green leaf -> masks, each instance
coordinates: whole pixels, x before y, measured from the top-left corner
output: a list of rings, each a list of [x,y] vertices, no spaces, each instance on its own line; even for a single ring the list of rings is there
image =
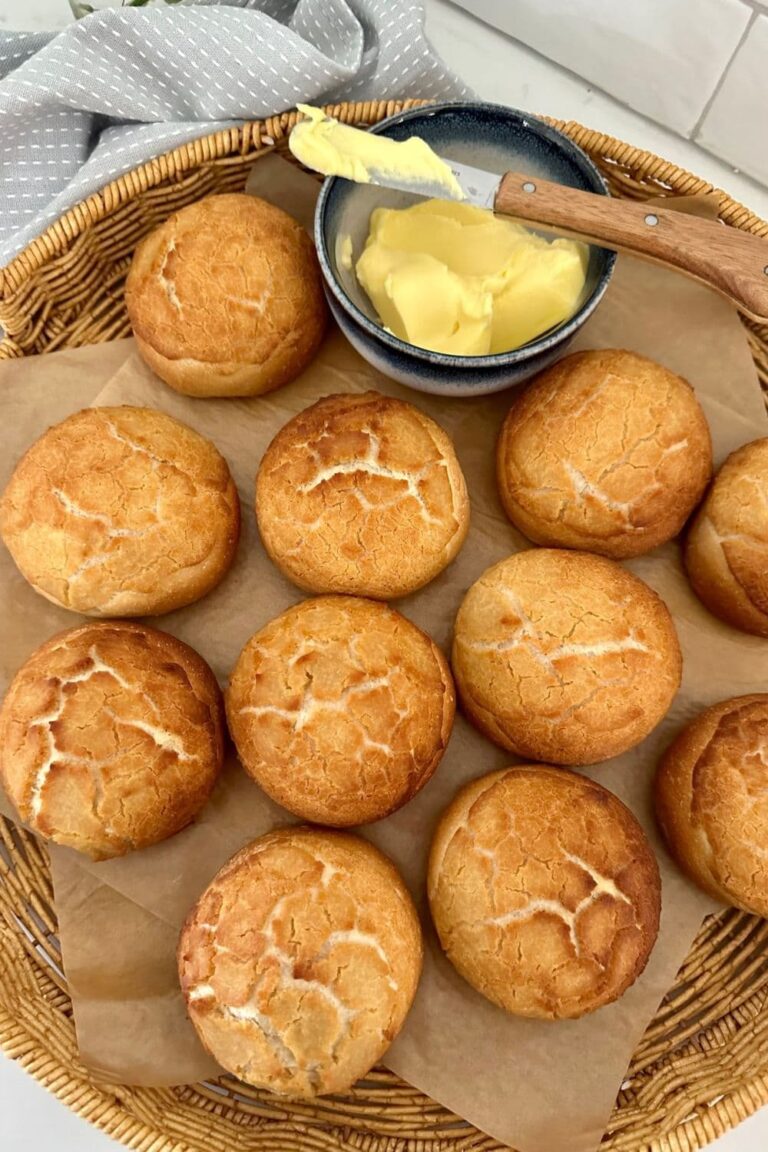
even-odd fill
[[[80,0],[69,0],[69,4],[74,17],[78,20],[85,16],[94,12],[95,8],[91,5]]]
[[[149,0],[122,0],[123,6],[142,7],[148,4]]]

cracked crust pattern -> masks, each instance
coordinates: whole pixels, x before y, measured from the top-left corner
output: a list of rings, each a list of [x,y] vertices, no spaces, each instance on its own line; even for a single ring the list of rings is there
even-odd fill
[[[713,482],[688,534],[684,558],[688,575],[695,592],[710,611],[736,628],[768,638],[768,438],[753,441],[739,448],[728,457]]]
[[[609,790],[575,773],[540,765],[524,765],[492,773],[465,786],[443,813],[430,851],[427,894],[442,947],[460,974],[485,997],[513,1014],[550,1019],[579,1017],[619,998],[643,971],[658,934],[661,896],[658,864],[644,833],[633,814]]]
[[[139,351],[151,368],[176,391],[195,396],[242,396],[262,394],[288,383],[308,365],[318,348],[325,329],[327,312],[316,254],[309,236],[292,217],[264,200],[244,194],[211,195],[178,211],[137,246],[126,284],[126,305]]]
[[[677,535],[701,497],[712,472],[711,440],[706,418],[688,382],[651,360],[628,351],[602,350],[576,353],[561,360],[516,397],[503,424],[497,448],[497,478],[501,499],[509,519],[530,539],[541,544],[583,549],[618,558],[640,555]]]
[[[206,1049],[227,1070],[246,1082],[283,1095],[302,1097],[345,1091],[378,1061],[401,1028],[414,997],[422,966],[422,940],[418,917],[406,887],[393,864],[373,846],[353,836],[318,829],[286,828],[264,835],[242,850],[219,872],[191,912],[182,931],[178,953],[180,980],[189,1015]]]
[[[251,638],[239,656],[227,694],[228,724],[240,758],[247,771],[273,799],[304,820],[341,827],[376,821],[405,804],[428,782],[443,755],[451,733],[455,708],[453,681],[445,657],[427,635],[393,609],[379,603],[351,597],[328,597],[303,601],[278,617]]]
[[[118,856],[169,837],[191,822],[207,801],[223,761],[223,707],[213,672],[195,651],[168,634],[138,624],[117,622],[88,624],[57,635],[36,650],[17,673],[0,710],[0,777],[21,818],[40,836],[75,849],[97,860]]]
[[[271,559],[299,588],[318,593],[345,593],[383,599],[405,596],[428,583],[452,561],[464,542],[469,527],[469,503],[464,478],[449,437],[438,425],[410,404],[373,392],[327,396],[292,419],[275,437],[262,460],[256,482],[256,511],[262,539]]]
[[[240,526],[239,498],[227,464],[213,444],[187,426],[156,410],[127,406],[84,409],[45,432],[19,461],[0,502],[0,533],[20,571],[35,590],[58,605],[90,616],[129,616],[162,614],[194,602],[218,584],[234,561]]]
[[[706,709],[679,734],[661,760],[655,783],[656,814],[669,846],[681,866],[698,885],[717,899],[768,919],[768,694],[757,694],[733,698]]]
[[[682,659],[674,624],[665,604],[650,587],[615,562],[589,554],[561,550],[531,549],[514,555],[487,570],[466,594],[455,623],[452,666],[464,713],[492,740],[520,756],[561,764],[589,764],[618,755],[645,738],[667,712],[681,681]]]

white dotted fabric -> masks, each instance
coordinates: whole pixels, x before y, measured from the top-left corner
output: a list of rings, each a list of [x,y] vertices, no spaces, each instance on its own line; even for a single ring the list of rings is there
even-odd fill
[[[186,141],[248,119],[257,119],[305,102],[412,97],[459,98],[469,93],[439,60],[424,35],[422,4],[403,0],[232,0],[228,3],[102,10],[84,18],[56,35],[0,32],[0,265],[5,264],[64,211],[121,174]]]

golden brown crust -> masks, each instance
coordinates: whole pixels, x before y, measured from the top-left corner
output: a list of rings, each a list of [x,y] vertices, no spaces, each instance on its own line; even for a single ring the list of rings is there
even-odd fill
[[[254,396],[278,388],[298,375],[314,356],[324,333],[327,313],[316,255],[310,237],[292,217],[265,201],[242,193],[209,196],[178,211],[152,232],[137,246],[126,284],[126,305],[141,356],[165,382],[178,391],[193,396]]]
[[[117,621],[87,624],[56,635],[35,651],[17,673],[0,710],[0,777],[21,818],[42,837],[74,848],[97,860],[118,856],[167,838],[186,826],[207,802],[223,761],[223,708],[218,685],[208,665],[194,650],[168,634],[139,624]]]
[[[768,694],[756,694],[729,699],[704,710],[678,735],[661,759],[655,783],[656,814],[672,853],[693,880],[714,897],[765,918],[768,913]]]
[[[768,638],[768,437],[744,445],[729,456],[715,478],[688,534],[684,556],[687,572],[695,592],[710,611],[736,628]]]
[[[222,1066],[242,1080],[283,1095],[307,1097],[346,1090],[375,1064],[400,1030],[415,994],[422,966],[422,942],[419,921],[408,891],[393,864],[369,843],[347,834],[299,827],[279,829],[255,840],[223,867],[192,910],[182,930],[178,954],[180,980],[188,1012],[204,1046]]]
[[[469,503],[464,479],[450,438],[438,425],[410,404],[373,392],[327,396],[292,419],[275,437],[262,460],[256,482],[256,509],[262,540],[273,562],[299,587],[315,593],[345,593],[384,599],[401,597],[425,585],[447,566],[460,550],[469,527]]]
[[[301,602],[262,628],[246,643],[234,670],[226,698],[229,727],[240,758],[248,772],[274,800],[305,820],[340,827],[376,821],[405,804],[428,782],[443,755],[451,732],[455,709],[453,681],[445,657],[427,635],[394,610],[382,604],[353,597],[326,597]]]
[[[712,444],[706,418],[688,382],[649,359],[628,351],[608,349],[581,352],[565,357],[516,396],[502,427],[497,447],[497,479],[502,502],[509,519],[535,543],[594,551],[615,558],[639,555],[676,536],[700,499],[712,472]]]
[[[615,562],[591,554],[534,548],[512,556],[487,570],[466,594],[456,618],[452,666],[462,707],[471,720],[492,740],[520,756],[562,764],[588,764],[615,756],[643,740],[667,712],[681,680],[682,660],[675,628],[666,605],[651,588]]]
[[[634,816],[609,790],[575,773],[539,765],[525,765],[495,772],[465,786],[443,813],[431,848],[428,872],[428,897],[441,944],[459,973],[487,998],[513,1014],[550,1019],[579,1017],[619,998],[643,971],[658,934],[661,894],[659,871],[652,849]]]
[[[17,465],[0,501],[0,533],[18,568],[36,591],[63,607],[91,616],[129,616],[162,614],[196,601],[220,582],[234,560],[240,529],[239,497],[226,462],[212,443],[181,422],[152,409],[125,406],[83,409],[47,431],[28,450]]]

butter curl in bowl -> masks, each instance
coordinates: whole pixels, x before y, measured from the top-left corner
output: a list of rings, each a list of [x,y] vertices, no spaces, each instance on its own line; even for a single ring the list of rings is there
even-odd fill
[[[452,355],[475,356],[504,353],[520,347],[572,317],[584,291],[588,250],[585,245],[566,239],[547,240],[509,219],[472,205],[430,198],[403,209],[375,209],[366,244],[356,264],[356,275],[386,328],[401,339],[426,349]]]
[[[375,185],[332,176],[322,187],[315,216],[315,239],[331,312],[350,342],[375,368],[407,385],[434,394],[465,396],[497,392],[529,377],[555,361],[598,304],[608,286],[616,255],[603,249],[538,235],[506,219],[458,201],[427,199]],[[511,169],[607,196],[604,180],[587,156],[565,136],[536,119],[500,105],[461,103],[428,106],[393,117],[372,129],[367,138],[385,137],[388,142],[421,140],[436,155],[500,175]],[[366,148],[365,165],[375,170],[375,150]]]

